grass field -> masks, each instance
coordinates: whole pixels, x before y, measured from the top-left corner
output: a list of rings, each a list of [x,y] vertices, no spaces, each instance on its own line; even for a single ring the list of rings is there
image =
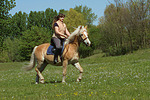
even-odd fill
[[[84,70],[82,82],[77,83],[76,80],[79,74],[79,71],[71,65],[68,66],[67,73],[66,83],[62,84],[61,82],[62,78],[62,67],[53,66],[49,65],[46,68],[43,72],[43,76],[45,77],[45,84],[40,84],[36,85],[35,82],[36,73],[34,70],[26,72],[21,69],[27,62],[4,63],[0,63],[0,99],[3,100],[150,100],[150,49],[140,50],[128,55],[112,57],[101,57],[104,55],[100,53],[84,59],[81,59],[80,62]]]

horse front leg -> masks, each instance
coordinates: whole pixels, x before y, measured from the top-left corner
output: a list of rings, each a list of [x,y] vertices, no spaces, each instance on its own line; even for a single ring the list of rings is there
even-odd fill
[[[63,63],[63,76],[62,83],[65,83],[66,76],[67,70],[68,60],[64,60]]]
[[[77,77],[77,82],[80,82],[82,78],[83,69],[79,63],[78,61],[77,63],[73,64],[80,72],[80,74],[78,78]]]

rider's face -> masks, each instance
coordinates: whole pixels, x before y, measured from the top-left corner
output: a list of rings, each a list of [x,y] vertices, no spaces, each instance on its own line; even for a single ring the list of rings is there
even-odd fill
[[[59,19],[62,23],[64,21],[64,17],[59,17]]]

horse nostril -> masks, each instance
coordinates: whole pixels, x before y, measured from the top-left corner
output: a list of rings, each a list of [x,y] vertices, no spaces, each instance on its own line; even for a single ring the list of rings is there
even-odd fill
[[[91,43],[87,43],[87,45],[91,47]]]
[[[87,45],[88,46],[90,46],[88,42]]]

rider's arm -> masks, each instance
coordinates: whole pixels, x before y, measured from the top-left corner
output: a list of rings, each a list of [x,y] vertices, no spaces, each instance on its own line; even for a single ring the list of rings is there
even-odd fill
[[[67,38],[68,37],[60,32],[58,27],[56,25],[55,27],[55,33],[58,34],[63,37]]]
[[[70,34],[67,28],[66,27],[66,32],[67,36],[70,36]]]
[[[67,28],[65,22],[64,25],[66,28],[65,32],[67,36],[70,36],[70,34]]]

